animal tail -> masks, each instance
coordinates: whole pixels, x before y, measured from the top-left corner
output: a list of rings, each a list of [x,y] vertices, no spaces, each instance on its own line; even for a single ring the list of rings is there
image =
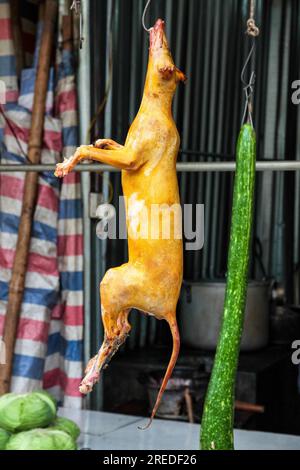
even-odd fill
[[[163,395],[176,363],[178,357],[180,346],[180,339],[178,327],[176,317],[171,320],[167,320],[169,324],[172,335],[173,341],[173,346],[172,353],[166,372],[159,391],[154,408],[153,407],[152,413],[150,419],[148,423],[145,427],[139,427],[139,429],[144,430],[150,427],[153,420],[158,409]]]

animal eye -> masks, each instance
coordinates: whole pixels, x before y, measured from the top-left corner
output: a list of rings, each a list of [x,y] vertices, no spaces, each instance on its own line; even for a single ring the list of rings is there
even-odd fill
[[[174,66],[166,66],[159,68],[159,72],[163,75],[162,76],[165,80],[169,80],[173,75],[175,68]]]

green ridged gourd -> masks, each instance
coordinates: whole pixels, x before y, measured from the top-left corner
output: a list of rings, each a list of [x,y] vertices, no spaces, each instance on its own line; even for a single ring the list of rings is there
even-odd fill
[[[200,442],[202,450],[234,450],[234,444],[233,430],[234,418],[235,385],[239,354],[243,328],[247,291],[250,253],[254,206],[255,171],[256,153],[256,140],[254,128],[249,124],[244,124],[240,132],[237,145],[236,160],[236,171],[234,184],[233,203],[227,273],[226,289],[222,323],[212,372],[205,401],[201,426],[201,433]]]

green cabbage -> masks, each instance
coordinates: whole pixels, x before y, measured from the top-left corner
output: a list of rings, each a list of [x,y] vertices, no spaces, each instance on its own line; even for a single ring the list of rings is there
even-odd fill
[[[80,430],[76,423],[71,420],[67,418],[61,417],[57,417],[54,422],[49,429],[54,429],[63,431],[67,433],[76,441],[80,434]]]
[[[21,432],[17,434],[11,436],[6,446],[6,450],[76,450],[77,446],[73,438],[68,434],[64,432],[59,430],[45,429],[35,429],[29,431]]]
[[[56,402],[47,392],[41,391],[20,395],[13,393],[3,395],[0,399],[0,426],[7,431],[13,433],[47,426],[54,420],[56,413]]]
[[[10,435],[7,431],[4,430],[4,429],[0,429],[0,450],[5,450],[8,439],[9,441]]]

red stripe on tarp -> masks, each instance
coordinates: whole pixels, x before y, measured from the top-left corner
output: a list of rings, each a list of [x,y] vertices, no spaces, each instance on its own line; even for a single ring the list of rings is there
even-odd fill
[[[12,39],[12,37],[11,24],[10,19],[4,18],[0,18],[0,40],[7,40]]]
[[[53,309],[51,313],[51,318],[57,320],[63,320],[65,326],[76,326],[83,327],[83,305],[75,306],[71,306],[66,303],[61,304],[57,304]]]
[[[38,200],[37,203],[38,205],[58,213],[58,199],[57,195],[52,187],[41,184],[39,184]]]
[[[23,199],[24,183],[24,179],[2,173],[0,176],[0,195],[14,199],[21,200]],[[38,195],[38,200],[37,204],[40,206],[53,211],[56,212],[58,211],[58,198],[53,188],[44,184],[39,184]]]
[[[62,149],[61,133],[57,131],[44,130],[43,137],[43,147],[47,149],[61,153]],[[13,121],[10,122],[14,129],[16,135],[18,139],[26,143],[28,143],[30,130],[25,128],[20,128],[15,125]],[[6,126],[4,134],[15,137],[11,130],[9,126]]]
[[[48,334],[49,324],[45,322],[29,319],[24,318],[20,318],[18,328],[17,339],[26,339],[34,341],[39,341],[43,343],[47,343],[48,338]]]
[[[15,177],[16,176],[10,176],[9,174],[5,174],[1,173],[0,176],[0,195],[2,196],[9,197],[15,199],[22,200],[23,198],[24,184],[24,179]]]
[[[67,304],[66,303],[63,317],[64,323],[67,326],[82,326],[83,324],[83,307],[82,305],[78,306],[71,306]],[[99,320],[100,322],[100,317]]]
[[[63,182],[64,186],[66,184],[73,184],[80,183],[79,176],[80,178],[80,175],[74,172],[70,172],[67,176],[64,177]]]
[[[83,235],[59,235],[58,238],[58,256],[71,256],[82,255],[83,239]]]
[[[14,103],[18,101],[19,93],[17,90],[11,90],[6,92],[6,102],[9,103]]]
[[[17,339],[26,339],[34,341],[38,341],[43,343],[47,343],[48,337],[48,332],[49,324],[45,322],[34,320],[32,319],[20,318],[18,326]],[[0,318],[0,333],[2,336],[5,322],[5,317],[1,315]]]
[[[30,253],[28,258],[27,271],[30,272],[35,272],[43,275],[47,275],[58,276],[57,259],[55,258],[43,256],[35,253]],[[12,269],[15,255],[15,250],[5,249],[0,247],[1,267],[8,269]]]
[[[82,395],[79,391],[79,386],[82,378],[68,378],[66,374],[60,369],[57,368],[50,371],[44,373],[43,380],[43,388],[48,389],[56,386],[60,386],[63,390],[65,395],[76,397],[82,397]]]
[[[2,248],[0,248],[0,256],[1,262],[0,266],[5,269],[11,269],[13,265],[15,254],[15,250],[11,250]]]
[[[63,313],[63,304],[57,304],[52,310],[51,315],[51,319],[62,319]]]
[[[68,111],[72,111],[76,109],[77,105],[77,99],[76,94],[74,90],[69,90],[71,91],[61,92],[59,96],[58,108],[61,113]]]

